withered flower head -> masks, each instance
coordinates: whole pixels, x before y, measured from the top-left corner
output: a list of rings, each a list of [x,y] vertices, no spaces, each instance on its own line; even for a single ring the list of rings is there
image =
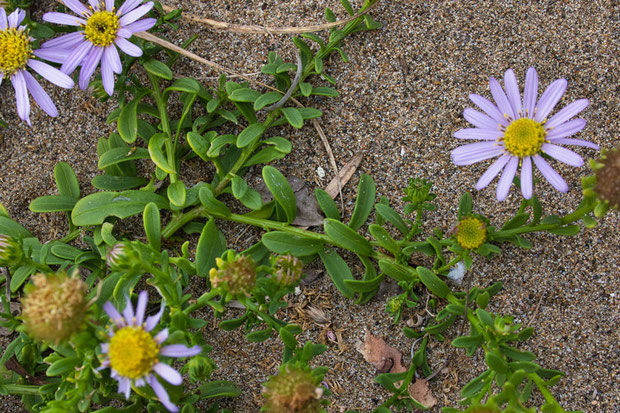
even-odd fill
[[[323,394],[323,389],[319,385],[319,378],[313,375],[310,367],[294,364],[288,364],[281,367],[277,375],[271,376],[268,382],[264,384],[263,393],[265,400],[262,410],[271,413],[318,413],[324,411],[321,406],[320,400]]]
[[[212,268],[209,273],[210,282],[213,288],[219,288],[233,296],[243,295],[248,296],[255,285],[256,279],[256,269],[254,261],[251,257],[243,255],[237,254],[234,251],[230,250],[225,253],[223,258],[217,258],[216,261],[217,268]]]
[[[287,255],[282,255],[275,257],[272,265],[275,277],[282,286],[290,286],[298,282],[303,276],[303,263],[297,258],[289,254]]]

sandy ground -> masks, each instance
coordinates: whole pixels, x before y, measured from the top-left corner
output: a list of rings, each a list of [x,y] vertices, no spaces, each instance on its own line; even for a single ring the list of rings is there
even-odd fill
[[[325,112],[321,119],[340,167],[358,152],[365,154],[359,171],[345,190],[345,202],[350,214],[359,172],[370,173],[377,182],[378,195],[387,195],[397,206],[408,178],[416,176],[434,180],[439,212],[425,217],[428,233],[435,226],[449,231],[455,223],[458,198],[464,189],[473,191],[475,209],[499,225],[518,208],[520,196],[514,187],[508,200],[498,203],[495,199],[495,182],[480,193],[472,188],[490,161],[471,167],[454,167],[448,152],[460,144],[451,135],[467,125],[462,116],[470,92],[489,97],[488,77],[501,77],[506,69],[514,68],[521,86],[528,66],[536,67],[542,87],[562,76],[570,82],[560,107],[585,96],[592,102],[583,115],[589,124],[579,136],[607,148],[618,144],[619,116],[620,5],[613,1],[382,1],[372,14],[385,25],[378,31],[351,36],[344,45],[351,61],[345,65],[336,59],[325,63],[329,74],[338,79],[339,98],[306,101]],[[537,334],[523,347],[535,352],[542,366],[563,370],[568,375],[553,391],[565,408],[597,412],[619,412],[620,350],[618,346],[618,254],[620,218],[610,214],[596,227],[569,238],[546,235],[529,236],[534,246],[530,251],[507,245],[502,256],[489,261],[477,258],[469,274],[473,286],[502,281],[506,289],[492,302],[492,309],[534,326]],[[83,193],[93,192],[90,181],[97,173],[95,150],[97,139],[113,130],[104,121],[113,105],[97,103],[87,92],[49,88],[62,113],[56,120],[34,108],[32,129],[17,121],[12,88],[2,84],[2,114],[11,126],[0,131],[0,199],[12,216],[45,241],[58,237],[67,229],[60,214],[32,214],[27,207],[34,197],[54,193],[53,164],[67,160],[77,172]],[[373,381],[376,372],[354,349],[355,340],[363,338],[366,327],[406,354],[412,344],[384,313],[382,299],[360,307],[340,297],[325,275],[303,288],[291,302],[323,308],[331,322],[326,328],[290,309],[281,316],[306,324],[303,339],[324,340],[328,329],[341,335],[340,344],[327,341],[328,351],[316,361],[331,368],[326,378],[334,392],[330,413],[353,407],[368,412],[387,397]],[[204,332],[218,367],[212,378],[235,381],[243,390],[243,395],[224,404],[237,412],[257,412],[261,403],[260,383],[276,370],[283,345],[274,337],[261,345],[247,343],[241,334],[218,331],[213,323]],[[185,7],[198,15],[228,22],[277,26],[314,24],[322,21],[326,5],[343,14],[336,0],[190,1],[166,1],[167,5]],[[191,48],[194,52],[244,73],[257,72],[271,49],[291,58],[294,49],[287,36],[223,34],[186,21],[169,37],[177,43],[196,32],[200,37]],[[282,129],[294,144],[294,153],[275,165],[285,173],[307,180],[307,187],[325,186],[331,177],[326,153],[314,129],[307,127],[301,130]],[[440,366],[450,354],[455,354],[447,370],[432,382],[431,389],[442,405],[454,405],[460,388],[483,369],[479,353],[472,360],[459,351],[435,342],[428,355],[433,367]],[[568,194],[557,193],[545,181],[536,189],[547,213],[566,214],[580,202],[580,178],[590,172],[586,167],[580,169],[552,163],[572,187]],[[211,85],[218,74],[187,59],[175,69],[180,76],[192,75]],[[241,248],[260,234],[254,228],[239,237],[243,228],[224,225],[232,247]],[[194,162],[186,182],[204,179],[207,173]],[[35,17],[54,8],[53,1],[43,0],[32,9]],[[0,401],[0,411],[19,411],[13,397]],[[585,159],[597,156],[592,149],[576,148]],[[320,165],[329,175],[321,180],[315,171]],[[194,293],[199,296],[205,286],[198,280]],[[413,309],[404,318],[415,317]]]

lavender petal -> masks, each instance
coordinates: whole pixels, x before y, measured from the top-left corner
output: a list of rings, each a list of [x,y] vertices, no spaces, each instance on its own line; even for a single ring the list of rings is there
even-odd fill
[[[101,68],[102,82],[105,90],[110,96],[113,94],[114,90],[115,83],[112,65],[108,64],[102,64]],[[115,45],[110,45],[107,49],[115,49]]]
[[[161,344],[168,338],[169,332],[168,328],[164,328],[164,329],[159,332],[159,333],[155,335],[154,339],[160,344]]]
[[[71,74],[84,59],[94,45],[88,41],[84,41],[71,53],[67,59],[62,65],[60,69],[63,72],[67,74]]]
[[[501,126],[498,122],[494,120],[490,117],[472,108],[466,108],[463,113],[465,119],[472,124],[477,127],[483,129],[497,130]]]
[[[599,151],[600,147],[599,146],[591,142],[577,139],[567,138],[562,138],[558,139],[553,139],[551,142],[555,144],[565,144],[586,147],[591,148]]]
[[[502,125],[507,126],[508,122],[500,111],[497,106],[487,99],[479,95],[474,94],[470,94],[469,99],[487,114],[493,119]]]
[[[510,104],[506,95],[499,82],[495,78],[491,77],[490,80],[490,85],[491,93],[499,109],[504,117],[508,117],[512,119],[516,119],[515,115]]]
[[[118,393],[124,394],[126,399],[129,399],[129,397],[131,389],[131,383],[130,379],[123,377],[121,377],[118,381],[119,385],[118,389]]]
[[[148,2],[135,9],[130,12],[123,15],[119,20],[120,26],[123,27],[134,22],[143,16],[151,10],[154,4],[153,2]]]
[[[126,0],[123,4],[119,9],[116,16],[120,16],[131,11],[137,7],[144,0]]]
[[[572,166],[579,167],[583,165],[583,159],[576,153],[566,148],[548,143],[544,143],[541,148],[541,150],[550,156],[562,162]]]
[[[22,22],[26,15],[24,10],[20,9],[15,9],[8,17],[8,26],[11,28],[17,28],[21,22]]]
[[[115,46],[111,45],[106,47],[104,52],[102,66],[110,66],[111,70],[115,73],[120,74],[122,71],[122,66],[118,52]]]
[[[152,316],[147,317],[145,324],[145,330],[147,331],[151,331],[159,322],[163,314],[165,307],[165,301],[162,301],[161,308],[160,306],[160,311],[156,314]]]
[[[2,72],[0,72],[0,84],[1,86],[4,77],[4,73]]]
[[[177,412],[179,411],[178,407],[171,403],[169,396],[165,389],[158,381],[155,377],[151,375],[147,379],[148,383],[152,388],[161,403],[171,412]]]
[[[527,72],[525,82],[523,101],[524,112],[524,116],[530,118],[534,118],[534,113],[538,91],[538,78],[536,70],[532,67],[530,67]]]
[[[138,57],[142,55],[142,51],[139,47],[125,39],[119,36],[116,37],[115,43],[123,52],[129,55],[134,57]]]
[[[38,57],[45,60],[56,63],[63,64],[67,59],[71,53],[71,51],[67,49],[45,48],[46,49],[40,48],[42,49],[37,49],[33,51],[33,54]]]
[[[83,90],[87,89],[90,79],[100,62],[103,51],[103,47],[95,46],[91,49],[88,55],[84,60],[80,71],[79,80],[79,87]]]
[[[504,167],[509,160],[512,155],[504,154],[496,160],[479,179],[475,186],[478,191],[486,187],[497,175]]]
[[[66,34],[54,39],[49,40],[43,43],[40,47],[44,49],[51,48],[69,49],[72,48],[84,40],[84,31],[78,31],[72,33]]]
[[[144,317],[148,300],[148,293],[145,291],[141,291],[139,295],[138,300],[136,307],[136,326],[140,326],[142,325],[144,321]]]
[[[190,357],[199,354],[201,350],[200,346],[187,347],[187,346],[179,344],[174,344],[162,347],[159,354],[163,356],[174,357]]]
[[[573,102],[565,107],[548,120],[545,124],[545,128],[550,129],[560,125],[566,121],[570,119],[585,109],[589,104],[589,99],[580,99]]]
[[[133,306],[130,297],[127,295],[125,295],[125,299],[126,303],[125,307],[123,311],[123,316],[125,320],[128,325],[134,325],[133,321],[135,316]]]
[[[117,37],[120,37],[125,39],[129,39],[133,34],[131,31],[124,27],[121,27],[117,32]]]
[[[467,165],[481,161],[495,156],[501,153],[504,149],[502,146],[498,145],[494,142],[490,142],[479,142],[465,145],[455,148],[451,153],[452,161],[457,165]]]
[[[96,11],[99,10],[100,0],[88,0],[90,5],[92,9]]]
[[[154,371],[161,377],[169,383],[173,385],[179,385],[183,383],[183,379],[180,373],[170,366],[166,364],[162,363],[156,363],[153,367]]]
[[[508,195],[511,186],[519,163],[519,158],[512,156],[503,171],[498,184],[496,191],[496,197],[499,202],[505,200]]]
[[[105,7],[106,11],[111,12],[114,10],[114,0],[105,0]]]
[[[567,87],[567,79],[558,79],[551,83],[544,92],[537,104],[534,113],[534,120],[538,122],[544,121],[563,95]]]
[[[102,353],[108,353],[109,351],[109,343],[102,343],[100,344]]]
[[[518,118],[522,112],[521,97],[519,91],[519,87],[513,69],[508,69],[504,75],[504,84],[509,102],[512,108],[514,115]]]
[[[50,97],[32,75],[27,71],[23,69],[22,73],[24,77],[27,87],[30,93],[39,106],[46,112],[49,116],[54,117],[58,116],[58,111],[55,105]]]
[[[52,83],[60,87],[65,88],[71,88],[74,86],[74,82],[69,76],[57,69],[45,63],[38,61],[34,59],[30,59],[27,64],[31,68],[35,71],[40,75]]]
[[[19,70],[11,77],[11,81],[15,90],[16,102],[17,109],[18,115],[21,119],[25,121],[30,125],[31,125],[29,116],[30,112],[30,103],[28,95],[26,83],[23,74],[24,70]]]
[[[577,133],[583,129],[586,125],[586,121],[583,119],[573,119],[558,126],[550,130],[547,130],[546,138],[549,140],[553,140],[556,139],[570,136]]]
[[[42,16],[43,21],[64,25],[74,26],[79,27],[83,25],[86,25],[87,21],[85,19],[75,16],[63,13],[57,12],[47,12]]]
[[[520,178],[522,194],[525,199],[531,199],[533,193],[533,189],[532,166],[531,157],[527,156],[528,157],[523,158],[521,169],[521,173]]]
[[[496,140],[504,135],[504,132],[496,129],[490,129],[468,128],[466,129],[462,129],[454,133],[454,137],[458,139],[468,139],[491,140]]]
[[[561,176],[539,155],[534,155],[533,160],[538,169],[552,186],[561,192],[567,192],[569,188],[567,184]]]
[[[0,30],[6,30],[8,27],[8,22],[6,13],[5,9],[0,7]]]
[[[117,326],[121,327],[125,325],[124,319],[123,318],[116,308],[113,306],[111,302],[107,301],[104,305],[103,308],[113,323],[114,322]]]
[[[147,18],[135,22],[128,25],[123,28],[133,33],[136,33],[149,30],[151,28],[155,25],[157,20],[153,18]]]
[[[85,15],[90,15],[89,11],[80,1],[76,0],[63,0],[63,3],[76,14],[84,16]]]

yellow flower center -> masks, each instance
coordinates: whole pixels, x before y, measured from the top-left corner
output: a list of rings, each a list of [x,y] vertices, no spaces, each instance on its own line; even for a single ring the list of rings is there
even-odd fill
[[[108,353],[111,367],[120,375],[132,379],[136,379],[142,377],[151,371],[153,367],[158,361],[160,346],[151,335],[141,327],[124,327],[115,332],[114,336],[110,340]]]
[[[120,26],[118,18],[115,13],[106,11],[97,11],[89,17],[85,26],[84,27],[84,33],[86,38],[95,45],[105,47],[113,43],[116,38],[117,33]]]
[[[459,245],[464,248],[472,250],[478,248],[485,242],[487,235],[487,230],[484,222],[477,218],[469,217],[461,220],[458,226],[456,238]]]
[[[9,28],[5,30],[0,30],[0,72],[3,72],[5,77],[11,76],[25,67],[28,61],[33,55],[29,36],[25,31],[14,28]]]
[[[505,132],[503,140],[506,148],[511,154],[522,158],[527,156],[531,156],[539,152],[541,147],[545,140],[546,133],[542,124],[531,119],[527,118],[520,118],[510,123]]]

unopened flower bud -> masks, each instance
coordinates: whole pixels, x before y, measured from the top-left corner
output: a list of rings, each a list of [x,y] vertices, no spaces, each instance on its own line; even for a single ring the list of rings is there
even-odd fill
[[[273,272],[274,276],[282,286],[291,286],[298,282],[303,276],[303,263],[297,258],[289,254],[275,257],[272,261]]]
[[[142,265],[142,260],[139,253],[129,241],[123,241],[116,244],[107,254],[107,263],[113,271],[125,272],[139,269]]]
[[[389,314],[393,314],[398,312],[401,308],[403,305],[405,301],[405,296],[403,295],[399,295],[389,299],[386,304],[386,310]]]
[[[189,376],[192,380],[203,380],[209,378],[214,366],[212,361],[207,357],[199,355],[192,358],[187,364],[187,369]]]
[[[16,265],[20,263],[23,257],[23,252],[20,241],[8,235],[0,234],[0,267],[8,266],[12,266]]]
[[[224,258],[217,258],[216,261],[217,268],[212,268],[209,273],[210,282],[213,288],[219,288],[233,296],[243,295],[248,296],[255,285],[256,279],[256,268],[252,258],[244,255],[237,255],[234,251],[230,250],[225,253]]]
[[[292,412],[315,413],[324,411],[321,406],[321,399],[324,390],[320,385],[321,376],[313,375],[310,367],[293,364],[288,364],[281,367],[277,375],[271,376],[263,389],[263,396],[265,400],[263,407],[264,411],[271,413],[288,413]]]
[[[86,285],[81,279],[67,275],[64,271],[59,273],[46,274],[38,273],[32,277],[32,283],[25,286],[25,296],[21,299],[22,309],[22,315],[27,333],[38,340],[57,344],[67,341],[75,333],[81,329],[87,308]]]

